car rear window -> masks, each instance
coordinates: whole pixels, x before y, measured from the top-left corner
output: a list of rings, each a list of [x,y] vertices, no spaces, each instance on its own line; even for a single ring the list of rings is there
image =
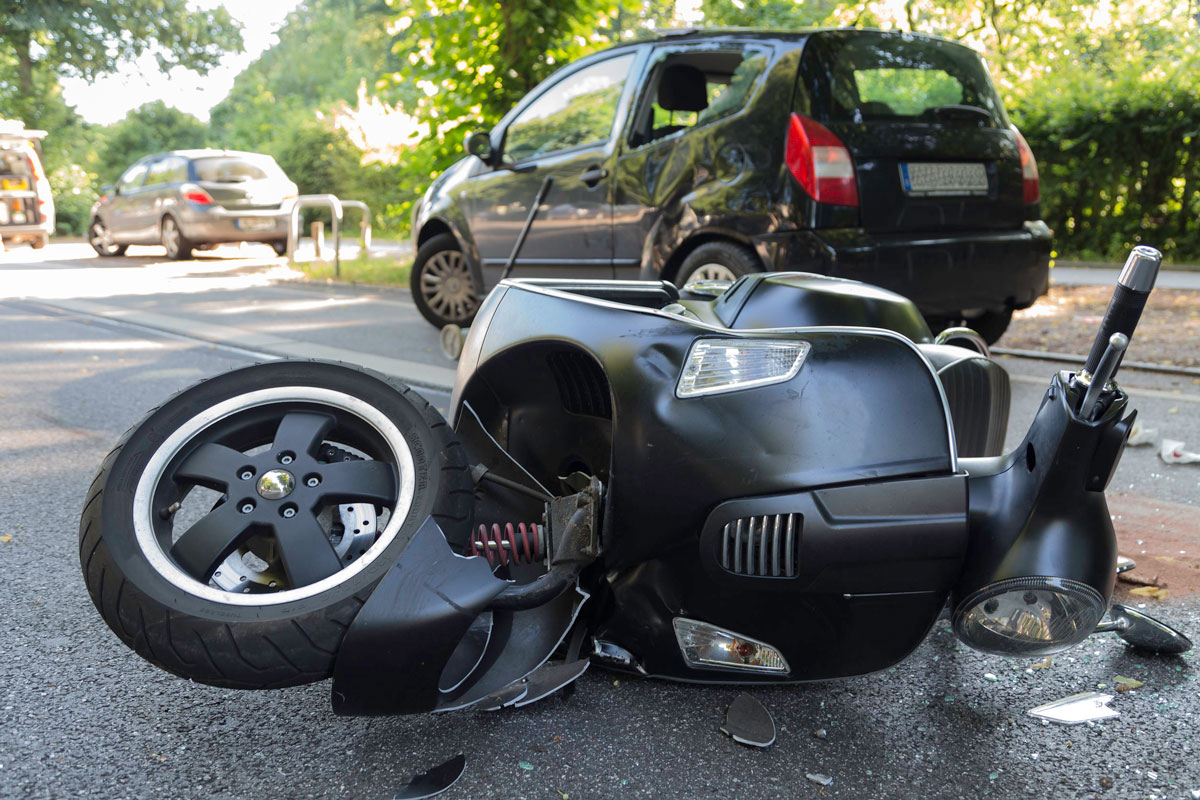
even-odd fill
[[[948,42],[909,35],[856,32],[826,32],[812,36],[801,61],[801,75],[809,107],[804,112],[820,122],[846,122],[863,123],[895,121],[1007,126],[1004,110],[980,56],[969,48]]]
[[[5,148],[0,150],[0,174],[6,175],[27,176],[32,176],[32,166],[29,158],[23,151]]]
[[[197,159],[193,162],[198,181],[216,183],[238,183],[262,180],[282,180],[287,178],[274,160],[268,157],[254,158],[224,156]]]

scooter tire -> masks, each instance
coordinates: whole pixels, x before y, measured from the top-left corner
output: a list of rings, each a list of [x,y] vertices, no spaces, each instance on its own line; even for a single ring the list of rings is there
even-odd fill
[[[87,495],[79,530],[80,560],[89,594],[108,626],[125,644],[154,664],[177,675],[214,686],[243,689],[269,689],[311,683],[330,676],[344,634],[372,590],[430,514],[451,540],[468,535],[474,492],[464,449],[439,413],[411,389],[380,374],[347,364],[287,360],[253,365],[213,377],[176,394],[130,429],[105,459]],[[211,444],[213,454],[243,453],[249,466],[235,466],[225,484],[201,484],[200,516],[247,527],[232,547],[250,548],[246,536],[262,536],[270,543],[265,552],[278,552],[279,589],[268,590],[261,581],[251,593],[236,594],[221,587],[206,567],[192,573],[178,555],[178,542],[198,529],[170,530],[181,511],[158,507],[173,499],[186,503],[196,488],[182,484],[180,474],[195,477],[194,455]],[[318,505],[336,515],[340,503],[364,503],[377,511],[375,538],[353,538],[364,550],[334,559],[334,571],[307,583],[300,579],[301,553],[328,560],[325,550],[298,549],[289,562],[284,541],[285,521],[316,519]],[[270,484],[243,478],[253,470],[266,481],[267,460],[316,471],[282,481],[298,489],[290,515],[284,506],[270,506]],[[350,462],[391,461],[391,468],[372,467],[375,482],[359,480],[360,472],[335,472]],[[260,505],[266,527],[238,521],[244,503]],[[224,550],[215,544],[206,563],[230,564]],[[325,522],[328,545],[349,535],[348,529],[336,532]],[[278,455],[286,430],[299,445]],[[374,494],[359,500],[346,499],[369,483]],[[317,495],[333,487],[352,487],[347,495]],[[371,498],[389,493],[393,500],[372,504]],[[324,420],[306,429],[294,421]],[[305,548],[321,542],[311,533]]]

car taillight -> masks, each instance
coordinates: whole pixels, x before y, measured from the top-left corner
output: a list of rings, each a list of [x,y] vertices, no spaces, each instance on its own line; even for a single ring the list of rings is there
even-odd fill
[[[187,201],[201,205],[206,205],[214,203],[214,200],[209,193],[199,186],[184,186],[182,189],[182,195]]]
[[[1038,167],[1032,151],[1019,131],[1015,127],[1011,128],[1016,136],[1022,172],[1023,186],[1023,201],[1027,204],[1038,202],[1040,198],[1040,188]]]
[[[859,206],[854,165],[849,150],[832,132],[817,122],[794,112],[789,121],[785,153],[785,161],[789,170],[807,193],[817,202],[848,206]]]

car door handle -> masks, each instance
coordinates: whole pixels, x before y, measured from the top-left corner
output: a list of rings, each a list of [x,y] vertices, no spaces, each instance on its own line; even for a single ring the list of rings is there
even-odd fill
[[[596,165],[589,168],[579,176],[581,182],[590,188],[595,186],[602,180],[608,176],[608,170]]]

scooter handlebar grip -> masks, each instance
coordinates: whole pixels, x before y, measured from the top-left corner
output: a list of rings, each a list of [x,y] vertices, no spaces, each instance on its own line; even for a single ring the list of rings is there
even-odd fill
[[[1139,246],[1133,249],[1120,275],[1112,298],[1108,306],[1099,331],[1091,349],[1084,368],[1088,374],[1094,374],[1113,334],[1120,333],[1131,338],[1141,316],[1156,279],[1162,256],[1158,251],[1151,247]]]

